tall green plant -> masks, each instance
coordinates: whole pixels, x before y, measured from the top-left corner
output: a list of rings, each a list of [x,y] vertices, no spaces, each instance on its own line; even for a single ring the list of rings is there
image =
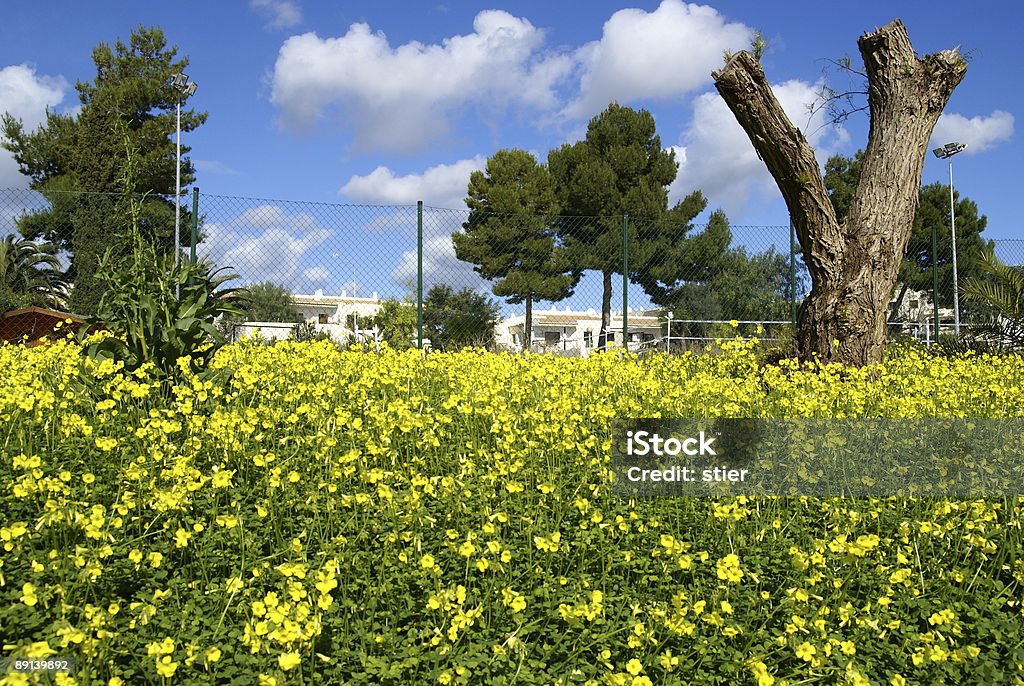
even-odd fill
[[[96,276],[105,287],[95,315],[90,317],[88,330],[99,324],[114,335],[87,344],[84,353],[97,360],[110,359],[121,360],[126,370],[134,370],[148,363],[164,378],[175,378],[186,367],[200,374],[218,348],[228,341],[215,324],[218,318],[240,317],[243,311],[240,289],[221,288],[225,283],[238,277],[205,261],[194,264],[176,258],[176,253],[159,253],[151,243],[143,239],[139,229],[145,198],[135,195],[134,175],[137,169],[137,153],[122,123],[122,139],[126,157],[122,178],[129,216],[129,241],[132,246],[132,259],[125,264],[114,248],[107,248]]]
[[[976,339],[993,344],[1001,350],[1018,351],[1024,350],[1024,267],[1006,265],[995,255],[994,248],[991,243],[984,247],[976,261],[977,274],[965,280],[962,287],[962,293],[966,299],[982,304],[990,308],[990,316],[988,321],[972,327],[969,333]]]

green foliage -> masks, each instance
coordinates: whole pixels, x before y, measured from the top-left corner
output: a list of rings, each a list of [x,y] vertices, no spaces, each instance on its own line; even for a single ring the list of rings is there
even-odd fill
[[[290,293],[284,286],[275,284],[268,281],[255,284],[246,288],[242,296],[244,300],[244,321],[267,322],[302,322],[302,314],[295,305]]]
[[[486,347],[492,346],[494,339],[494,329],[499,319],[499,310],[497,304],[485,295],[477,293],[467,288],[455,291],[448,285],[437,285],[430,289],[424,301],[424,337],[430,339],[433,347],[448,350],[456,350],[467,346]]]
[[[970,336],[976,341],[986,343],[1000,351],[1024,351],[1024,267],[1007,265],[997,258],[991,244],[983,249],[977,261],[978,273],[962,281],[962,294],[968,300],[984,305],[989,311],[988,319],[970,328]]]
[[[452,235],[456,256],[461,260],[475,264],[474,270],[487,279],[496,280],[492,292],[510,303],[526,303],[527,328],[532,320],[532,305],[537,300],[558,301],[570,296],[581,274],[571,267],[567,252],[557,239],[552,223],[557,210],[553,181],[545,166],[539,165],[533,155],[521,150],[501,150],[489,158],[484,172],[476,171],[471,174],[466,202],[471,211],[463,231]]]
[[[331,335],[326,331],[319,331],[313,322],[303,321],[296,324],[292,329],[289,338],[297,342],[322,341],[331,341]]]
[[[694,235],[692,220],[705,209],[707,203],[700,191],[696,191],[656,220],[630,222],[630,265],[636,265],[630,279],[641,285],[654,303],[664,307],[677,307],[682,294],[696,285],[706,285],[724,266],[732,236],[724,212],[714,212],[704,230]]]
[[[97,277],[101,257],[112,247],[113,259],[126,258],[133,251],[130,242],[115,242],[114,236],[125,236],[130,219],[128,203],[121,182],[125,159],[121,130],[125,130],[139,157],[132,190],[136,197],[145,197],[137,217],[140,234],[161,253],[172,250],[175,209],[175,150],[173,137],[179,93],[170,86],[171,76],[187,68],[188,58],[177,58],[177,49],[168,46],[160,28],[139,28],[132,33],[128,43],[100,44],[92,51],[97,73],[93,81],[76,84],[81,108],[77,115],[48,112],[46,121],[37,131],[27,132],[20,121],[4,114],[0,138],[30,182],[50,203],[50,209],[21,218],[18,230],[32,241],[41,238],[72,254],[68,275],[74,284],[68,306],[73,312],[94,314],[106,283]],[[207,114],[189,110],[181,110],[181,131],[191,132],[204,122]],[[182,188],[194,182],[192,162],[183,157],[181,172]],[[183,208],[182,226],[190,226],[191,214]],[[189,231],[181,231],[182,244],[187,244]],[[190,150],[182,146],[183,155]]]
[[[678,168],[674,152],[663,150],[653,117],[647,110],[636,110],[613,103],[590,121],[585,139],[548,152],[548,167],[555,182],[556,196],[563,215],[556,228],[574,266],[579,269],[601,271],[603,279],[601,337],[597,346],[603,347],[610,317],[612,284],[611,276],[622,271],[622,217],[627,214],[633,222],[658,228],[659,234],[668,213],[668,186],[675,180]],[[642,264],[646,257],[637,254],[637,264]]]
[[[33,305],[61,309],[64,305],[66,279],[52,244],[39,244],[8,234],[0,244],[0,313],[10,310]]]
[[[238,277],[205,261],[194,264],[178,258],[177,252],[161,252],[143,236],[140,227],[145,205],[145,195],[140,199],[133,193],[140,160],[124,123],[119,120],[114,123],[121,136],[125,162],[120,176],[129,222],[129,232],[120,238],[132,245],[131,259],[126,261],[112,248],[107,248],[95,277],[104,288],[95,314],[88,319],[89,325],[80,331],[80,338],[85,339],[91,328],[99,324],[112,335],[88,340],[84,352],[91,360],[118,362],[127,372],[152,367],[157,376],[170,382],[187,372],[205,374],[208,361],[227,341],[218,322],[238,317],[241,313],[238,290],[220,288],[224,283]]]
[[[370,326],[377,328],[381,340],[396,349],[405,349],[413,346],[417,335],[417,312],[415,304],[408,301],[404,302],[392,298],[383,300],[376,315],[370,319]]]
[[[87,343],[84,353],[94,360],[110,359],[122,362],[127,372],[150,365],[161,378],[178,378],[182,372],[181,364],[193,372],[202,373],[218,348],[228,342],[214,321],[221,317],[237,317],[241,312],[235,289],[221,289],[226,282],[238,277],[206,263],[175,262],[173,255],[156,253],[152,246],[141,243],[129,267],[114,267],[111,250],[102,259],[97,277],[106,288],[99,304],[97,314],[88,319],[90,326],[82,334],[99,324],[113,335]]]

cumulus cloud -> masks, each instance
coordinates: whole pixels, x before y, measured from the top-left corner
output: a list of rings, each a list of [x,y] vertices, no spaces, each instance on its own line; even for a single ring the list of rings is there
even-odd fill
[[[452,228],[446,217],[437,222],[439,228],[443,226],[447,231],[442,230],[424,238],[423,257],[424,291],[436,285],[446,284],[457,290],[468,288],[480,292],[490,293],[491,284],[474,272],[471,264],[461,261],[456,257],[451,239]],[[406,287],[415,286],[417,275],[417,253],[413,250],[403,252],[398,264],[389,275],[395,283]]]
[[[512,105],[537,110],[552,109],[557,103],[554,87],[570,70],[572,61],[569,55],[543,53],[544,33],[526,20],[499,10],[486,10],[475,16],[473,33],[448,37],[439,44],[407,43],[394,48],[382,32],[373,32],[367,23],[354,23],[342,37],[322,38],[313,33],[290,37],[281,47],[272,77],[271,101],[281,109],[284,124],[295,130],[309,129],[330,110],[340,109],[354,129],[353,147],[360,151],[415,152],[448,135],[458,113],[468,104],[498,112]]]
[[[471,159],[460,160],[450,164],[440,164],[430,168],[419,174],[396,175],[389,167],[380,166],[365,176],[354,175],[338,192],[355,202],[373,204],[413,205],[421,199],[427,206],[465,209],[464,199],[466,195],[470,174],[485,167],[486,160],[479,155]]]
[[[709,200],[709,207],[722,207],[731,218],[742,217],[752,197],[779,197],[777,187],[763,162],[759,159],[749,139],[717,92],[708,92],[693,99],[693,118],[681,137],[685,146],[675,148],[680,167],[677,179],[670,190],[673,202],[698,187]],[[802,131],[812,146],[816,148],[816,155],[820,164],[847,142],[848,136],[843,128],[828,124],[825,114],[821,109],[812,112],[810,108],[821,89],[821,84],[810,84],[796,79],[771,86],[772,90],[792,123]],[[752,217],[750,221],[757,222],[760,218]]]
[[[38,75],[32,67],[23,64],[8,66],[0,69],[0,112],[5,112],[22,121],[26,130],[31,131],[45,121],[46,109],[57,105],[62,101],[68,88],[68,83],[63,77],[57,76]],[[21,175],[16,164],[8,151],[0,149],[0,188],[27,187],[27,178]]]
[[[250,0],[249,4],[251,8],[255,10],[265,17],[267,22],[267,29],[287,29],[299,24],[302,20],[301,8],[295,0]]]
[[[315,218],[307,212],[289,212],[279,205],[264,204],[246,210],[226,223],[208,223],[203,226],[204,239],[199,250],[217,264],[231,267],[240,276],[243,285],[267,281],[283,285],[294,292],[307,291],[311,281],[329,278],[322,267],[303,268],[305,259],[332,237],[333,232],[319,225]]]
[[[601,39],[581,47],[575,54],[582,70],[578,97],[565,108],[562,114],[569,118],[586,118],[603,109],[611,101],[627,102],[639,99],[675,97],[699,88],[710,82],[711,70],[721,67],[724,50],[736,50],[748,47],[754,34],[752,29],[740,23],[728,21],[712,7],[686,3],[679,0],[664,0],[653,13],[634,8],[619,10],[605,23]]]
[[[1011,139],[1014,131],[1014,116],[1008,112],[1001,110],[995,110],[988,116],[977,116],[970,118],[954,113],[942,114],[933,132],[931,143],[937,147],[953,141],[968,144],[964,154],[974,154],[983,152]]]

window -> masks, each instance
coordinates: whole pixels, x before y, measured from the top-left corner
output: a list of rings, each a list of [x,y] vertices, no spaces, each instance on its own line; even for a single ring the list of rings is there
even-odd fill
[[[584,347],[589,348],[594,348],[593,337],[593,331],[588,329],[584,331],[583,337],[584,339]]]
[[[544,341],[546,345],[557,345],[560,340],[560,332],[556,331],[545,331],[544,334]]]
[[[318,316],[318,323],[321,324],[327,324],[328,322],[328,314],[324,313],[320,313]]]

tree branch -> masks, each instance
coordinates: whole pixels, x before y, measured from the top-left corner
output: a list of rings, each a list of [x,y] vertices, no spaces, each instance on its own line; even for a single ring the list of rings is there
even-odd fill
[[[748,52],[744,51],[733,56],[723,69],[712,74],[717,89],[750,139],[755,149],[776,181],[786,202],[809,268],[822,274],[836,273],[843,254],[843,242],[832,204],[828,196],[813,149],[804,136],[790,121],[775,97],[760,65]],[[811,226],[826,228],[822,231],[810,231]]]

